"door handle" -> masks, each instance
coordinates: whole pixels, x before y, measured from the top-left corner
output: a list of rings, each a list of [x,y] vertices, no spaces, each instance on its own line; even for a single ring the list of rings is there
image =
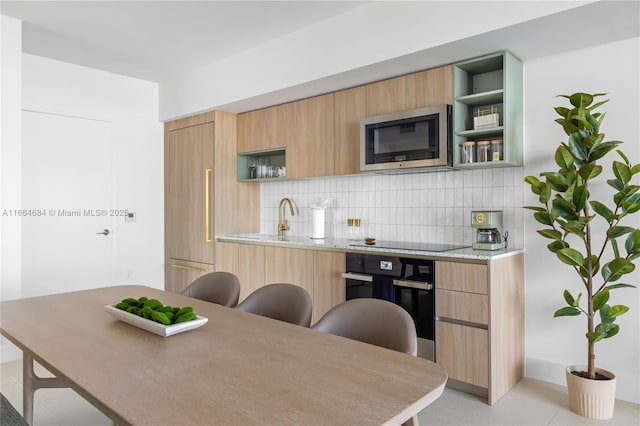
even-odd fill
[[[110,231],[108,229],[104,229],[103,232],[99,232],[95,234],[100,235],[104,235],[106,236],[110,234]]]

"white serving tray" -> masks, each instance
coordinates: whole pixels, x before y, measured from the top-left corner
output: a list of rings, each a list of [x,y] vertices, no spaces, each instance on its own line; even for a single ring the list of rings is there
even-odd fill
[[[196,315],[196,319],[176,324],[168,325],[164,325],[114,307],[113,305],[105,305],[104,309],[119,320],[158,335],[165,337],[180,333],[197,328],[205,324],[208,320],[208,318]]]

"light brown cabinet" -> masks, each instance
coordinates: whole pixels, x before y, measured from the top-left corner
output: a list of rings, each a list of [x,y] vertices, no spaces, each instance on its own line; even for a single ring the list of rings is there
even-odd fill
[[[514,255],[490,260],[485,264],[476,264],[436,261],[436,312],[438,319],[436,326],[436,362],[445,368],[450,379],[447,385],[487,397],[489,404],[494,404],[524,376],[524,315],[523,255]]]
[[[286,104],[287,118],[287,129],[286,133],[287,147],[287,177],[294,178],[324,176],[334,175],[334,94],[328,94]]]
[[[366,116],[373,116],[406,110],[406,78],[403,76],[365,85],[366,91],[367,105]]]
[[[237,153],[243,153],[285,148],[286,146],[286,105],[280,105],[240,114],[238,115],[237,144]]]
[[[412,74],[406,75],[406,109],[408,110],[443,104],[452,104],[452,66],[449,65]]]
[[[271,283],[287,283],[299,285],[309,292],[313,301],[312,324],[334,306],[345,301],[345,283],[341,276],[345,266],[345,254],[341,253],[313,250],[245,244],[228,243],[219,243],[216,270],[221,270],[237,274],[241,285],[240,302],[258,288]]]
[[[334,174],[339,175],[358,174],[360,170],[360,120],[367,115],[367,111],[366,90],[364,86],[341,91],[334,94],[334,110],[335,142],[334,149],[335,153],[334,160]]]
[[[259,188],[256,184],[240,185],[236,179],[236,115],[215,111],[165,123],[165,287],[168,291],[179,292],[202,274],[213,271],[216,254],[215,234],[220,233],[255,232],[258,228]]]
[[[213,233],[214,229],[214,212],[213,208],[214,190],[214,123],[210,122],[168,132],[166,140],[165,163],[166,207],[166,235],[168,244],[166,248],[167,257],[172,258],[212,264],[214,257]]]
[[[196,262],[191,262],[175,259],[168,259],[165,265],[165,290],[168,291],[178,293],[188,286],[191,283],[201,276],[214,270],[213,264],[200,263]]]
[[[238,140],[237,151],[245,163],[247,155],[266,158],[273,154],[277,157],[276,162],[286,162],[287,178],[295,178],[355,174],[360,172],[360,120],[365,117],[378,115],[452,102],[452,66],[449,65],[336,92],[238,115]],[[253,179],[246,172],[238,175],[239,180]],[[286,148],[286,159],[283,153]]]

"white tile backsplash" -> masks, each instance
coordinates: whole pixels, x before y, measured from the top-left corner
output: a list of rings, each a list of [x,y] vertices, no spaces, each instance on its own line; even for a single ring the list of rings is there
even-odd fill
[[[260,233],[274,234],[277,230],[277,208],[280,200],[285,197],[290,198],[294,204],[296,215],[291,218],[287,211],[290,228],[289,235],[305,236],[310,234],[310,207],[326,198],[331,202],[325,216],[326,225],[325,232],[326,237],[348,238],[347,218],[358,218],[362,219],[361,234],[384,240],[396,240],[416,242],[425,241],[436,243],[471,244],[473,235],[470,225],[472,210],[503,210],[505,232],[509,231],[509,246],[519,248],[523,247],[523,167],[476,170],[462,170],[441,172],[391,175],[373,174],[261,183]]]

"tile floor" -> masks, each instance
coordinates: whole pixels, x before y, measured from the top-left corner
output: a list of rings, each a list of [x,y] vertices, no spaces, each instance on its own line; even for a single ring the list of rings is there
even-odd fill
[[[464,426],[489,425],[493,426],[508,425],[536,426],[541,425],[593,425],[640,426],[640,405],[617,400],[615,414],[612,419],[605,421],[597,421],[582,418],[569,410],[565,387],[530,379],[524,379],[495,405],[490,407],[480,398],[450,389],[446,389],[442,397],[419,414],[420,425],[451,425]],[[95,426],[112,425],[111,421],[72,390],[68,389],[42,389],[35,392],[34,425],[79,426]],[[22,361],[12,361],[0,365],[0,390],[19,412],[22,412]],[[37,366],[36,373],[44,378],[48,375],[45,369]]]

